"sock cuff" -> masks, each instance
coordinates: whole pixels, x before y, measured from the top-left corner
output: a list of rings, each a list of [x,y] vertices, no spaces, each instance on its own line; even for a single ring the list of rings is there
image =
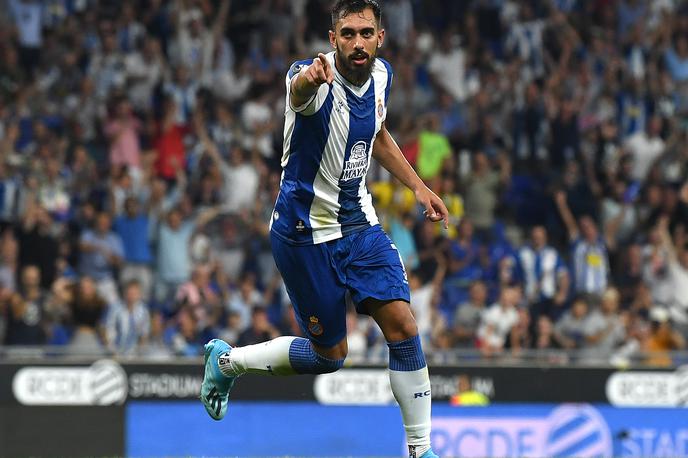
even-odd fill
[[[417,335],[407,339],[397,342],[388,342],[389,352],[389,369],[397,371],[415,371],[421,369],[426,366],[425,358],[421,346],[420,337]]]
[[[323,373],[335,371],[343,366],[344,359],[340,359],[336,360],[327,358],[315,352],[310,341],[304,338],[295,338],[291,343],[289,350],[289,361],[294,371],[301,374],[316,373]]]

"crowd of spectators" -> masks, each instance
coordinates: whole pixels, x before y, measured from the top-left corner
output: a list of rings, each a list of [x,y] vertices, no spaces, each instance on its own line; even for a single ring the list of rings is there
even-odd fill
[[[685,348],[688,323],[688,2],[673,0],[387,0],[382,2],[386,41],[380,53],[396,70],[385,123],[420,176],[443,197],[450,211],[450,230],[425,221],[411,194],[373,162],[368,181],[381,220],[399,250],[408,271],[413,307],[426,351],[435,360],[452,359],[452,349],[474,349],[481,357],[516,356],[529,350],[567,360],[614,363],[680,364],[667,351]],[[201,354],[202,344],[215,335],[240,346],[300,332],[269,250],[268,223],[279,186],[286,71],[291,62],[328,50],[329,0],[0,0],[0,344],[61,346],[65,353],[161,358]],[[385,341],[369,320],[350,311],[347,316],[350,353],[353,360],[382,354]]]

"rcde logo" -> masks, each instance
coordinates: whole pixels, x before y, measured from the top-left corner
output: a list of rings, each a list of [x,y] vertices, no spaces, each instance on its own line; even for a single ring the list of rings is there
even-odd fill
[[[88,372],[92,396],[92,404],[97,405],[104,405],[121,404],[126,400],[128,389],[128,382],[126,373],[119,364],[111,360],[99,360],[89,367]]]
[[[613,456],[613,445],[609,426],[600,413],[592,406],[585,404],[564,404],[551,410],[533,409],[538,413],[524,416],[519,409],[501,407],[503,414],[499,416],[484,415],[475,409],[465,416],[434,416],[432,420],[433,428],[431,438],[433,449],[439,456],[484,457],[600,457]]]
[[[626,371],[613,373],[608,379],[606,385],[606,394],[610,404],[617,406],[630,407],[669,407],[688,406],[688,364],[677,368],[674,372],[668,371]]]
[[[124,370],[117,362],[105,359],[97,361],[90,366],[42,366],[24,367],[15,374],[12,383],[13,394],[19,403],[26,405],[106,405],[121,404],[126,400],[128,392],[128,379]]]
[[[586,457],[613,456],[613,451],[611,435],[607,424],[600,414],[590,405],[564,405],[557,408],[550,414],[548,421],[550,428],[547,438],[545,454],[552,457],[567,457],[572,456],[585,458]]]

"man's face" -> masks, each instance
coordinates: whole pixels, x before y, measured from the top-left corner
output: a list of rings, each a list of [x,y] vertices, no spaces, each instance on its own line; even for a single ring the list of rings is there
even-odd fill
[[[547,242],[547,236],[544,227],[540,226],[536,226],[532,231],[532,238],[534,246],[539,249],[545,246]]]
[[[141,294],[140,287],[136,284],[132,284],[127,287],[125,294],[125,298],[126,302],[130,304],[134,304],[141,299]]]
[[[597,239],[598,235],[597,228],[595,222],[589,217],[586,216],[580,219],[580,225],[581,231],[585,239],[591,242]]]
[[[376,57],[378,47],[382,45],[384,37],[384,29],[379,29],[372,8],[367,8],[360,12],[353,12],[339,19],[335,26],[335,31],[329,31],[330,42],[336,51],[337,68],[347,80],[357,85],[363,85],[370,76]]]

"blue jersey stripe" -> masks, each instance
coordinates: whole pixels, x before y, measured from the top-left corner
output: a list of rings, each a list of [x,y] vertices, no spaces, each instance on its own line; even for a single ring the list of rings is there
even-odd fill
[[[338,201],[341,206],[337,221],[341,224],[341,231],[343,235],[353,232],[369,225],[367,218],[361,207],[359,191],[365,172],[361,173],[360,167],[367,169],[371,144],[375,131],[375,89],[374,81],[371,77],[370,85],[363,97],[358,97],[347,88],[346,93],[349,110],[349,130],[345,150],[344,165],[340,179],[340,189]],[[356,176],[352,180],[351,175]]]
[[[385,60],[381,58],[377,58],[385,65],[385,67],[387,71],[387,84],[385,88],[385,106],[387,106],[390,91],[392,83],[393,75],[393,71],[391,65]]]
[[[278,234],[294,234],[296,238],[293,242],[312,243],[312,232],[309,219],[310,210],[314,197],[313,184],[317,175],[330,131],[330,120],[333,104],[334,95],[331,86],[327,97],[317,114],[310,116],[306,116],[296,113],[294,128],[291,138],[289,159],[284,171],[284,176],[278,200],[275,208],[280,217],[272,223]]]

